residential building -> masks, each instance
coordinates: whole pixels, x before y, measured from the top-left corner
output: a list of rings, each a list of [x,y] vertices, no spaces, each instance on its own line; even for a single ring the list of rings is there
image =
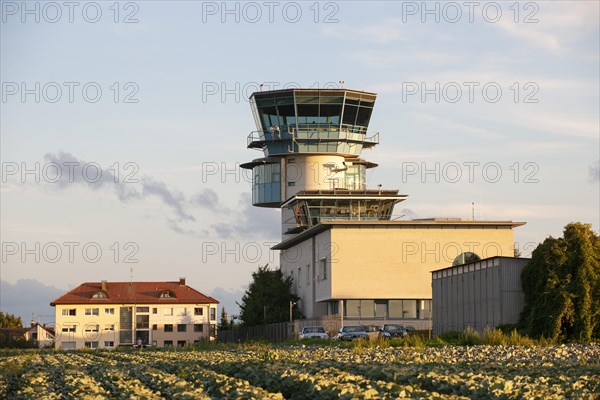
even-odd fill
[[[530,259],[526,258],[502,257],[492,257],[482,260],[460,264],[437,270],[432,272],[433,306],[433,334],[437,335],[450,331],[463,331],[469,327],[479,332],[483,331],[486,327],[493,328],[499,325],[516,324],[524,304],[524,298],[521,282],[521,272]]]
[[[213,340],[216,335],[218,301],[186,285],[184,277],[175,282],[89,282],[83,283],[50,303],[56,310],[56,332],[55,347],[63,349],[96,348],[115,348],[119,346],[150,345],[158,347],[167,347],[191,345],[203,340]]]
[[[31,341],[41,348],[44,347],[50,347],[54,345],[55,335],[54,327],[50,327],[40,323],[32,321],[31,327],[27,329],[24,334],[26,340]]]
[[[249,98],[257,129],[248,136],[248,148],[263,151],[263,156],[240,166],[252,170],[252,201],[254,206],[281,209],[282,241],[272,248],[280,251],[280,268],[285,275],[292,277],[302,311],[308,319],[334,315],[364,324],[386,320],[401,321],[418,329],[429,329],[431,325],[431,269],[470,259],[495,256],[512,256],[514,243],[513,229],[524,224],[519,222],[462,220],[458,218],[440,218],[403,220],[401,216],[393,217],[394,206],[408,198],[397,190],[367,189],[367,171],[379,165],[360,157],[363,150],[370,149],[379,144],[379,132],[369,136],[367,132],[377,95],[373,93],[344,89],[289,89],[255,93]]]

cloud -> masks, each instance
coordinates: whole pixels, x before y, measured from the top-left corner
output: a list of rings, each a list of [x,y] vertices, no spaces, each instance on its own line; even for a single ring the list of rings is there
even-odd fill
[[[216,191],[206,187],[192,195],[187,195],[150,176],[136,177],[130,174],[129,180],[115,174],[112,169],[103,169],[97,163],[82,161],[68,152],[44,154],[45,165],[55,164],[61,173],[49,172],[45,181],[53,182],[47,186],[60,190],[65,190],[71,186],[85,187],[93,191],[103,190],[112,191],[121,202],[144,201],[157,198],[170,212],[165,216],[167,225],[173,232],[181,235],[198,238],[215,237],[223,239],[246,237],[250,236],[275,240],[280,238],[280,222],[278,210],[252,206],[251,193],[241,193],[236,207],[232,209],[224,205]],[[219,215],[220,223],[214,223],[210,216]],[[204,211],[204,215],[199,216],[197,211]]]
[[[142,193],[143,196],[154,195],[160,198],[164,204],[170,207],[181,220],[193,221],[197,220],[192,215],[185,211],[184,206],[185,198],[179,191],[172,191],[168,189],[165,183],[157,181],[151,178],[143,178],[141,181],[143,189]]]
[[[595,162],[595,163],[588,167],[588,172],[589,176],[588,177],[590,182],[593,183],[598,183],[600,180],[600,160],[599,160]]]
[[[54,308],[49,305],[50,302],[64,293],[64,290],[52,286],[48,286],[38,280],[32,279],[20,279],[14,285],[4,280],[0,281],[0,307],[3,312],[7,312],[21,317],[24,325],[28,325],[32,318],[37,322],[54,322]]]
[[[334,25],[336,26],[328,25],[324,26],[321,31],[324,35],[341,39],[346,41],[351,40],[357,40],[365,42],[383,44],[388,43],[393,41],[406,40],[406,36],[401,28],[403,25],[401,20],[391,18],[385,20],[380,23],[359,28],[355,26]]]
[[[554,52],[566,52],[569,48],[569,43],[579,40],[585,35],[597,29],[599,10],[596,2],[543,2],[541,7],[533,3],[520,9],[519,22],[514,22],[514,14],[509,18],[503,18],[494,25],[510,35],[519,38],[535,47]],[[525,22],[526,18],[530,23]]]

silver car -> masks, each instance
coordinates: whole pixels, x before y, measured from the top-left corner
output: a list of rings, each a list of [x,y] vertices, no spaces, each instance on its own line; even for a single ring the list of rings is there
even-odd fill
[[[328,339],[329,337],[327,333],[325,331],[323,327],[317,326],[310,326],[308,327],[304,327],[301,332],[300,335],[300,339],[316,338],[321,339]]]

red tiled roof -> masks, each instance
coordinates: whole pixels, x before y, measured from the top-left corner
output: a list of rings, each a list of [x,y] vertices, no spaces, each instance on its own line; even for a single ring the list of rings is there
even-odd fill
[[[179,282],[105,282],[107,298],[93,298],[93,295],[98,292],[102,292],[102,282],[87,282],[80,285],[51,302],[50,305],[53,306],[60,304],[95,304],[99,305],[104,304],[188,304],[219,303],[216,299],[205,295],[186,285]],[[170,291],[175,296],[168,298],[161,298],[161,292]]]

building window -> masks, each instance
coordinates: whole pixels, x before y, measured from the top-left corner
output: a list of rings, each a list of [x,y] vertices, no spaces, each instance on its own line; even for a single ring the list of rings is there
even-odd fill
[[[420,300],[419,315],[419,319],[431,319],[432,317],[432,300]]]
[[[62,311],[62,315],[65,316],[76,316],[76,309],[63,309]]]
[[[99,325],[93,324],[87,324],[84,329],[86,333],[87,332],[99,332]]]
[[[186,316],[187,314],[187,309],[185,308],[176,308],[176,315],[181,316]]]
[[[171,340],[165,340],[164,342],[164,346],[165,348],[172,347],[173,347],[173,341]]]
[[[113,331],[115,330],[114,325],[115,324],[110,324],[112,325],[105,325],[104,328],[105,331]]]
[[[347,317],[352,318],[356,318],[360,317],[360,300],[345,300],[344,309],[344,315]]]
[[[136,315],[136,329],[148,329],[149,327],[149,315]]]
[[[114,347],[114,341],[104,341],[104,347],[106,348],[110,348]]]
[[[98,316],[99,314],[99,309],[97,308],[86,308],[85,311],[85,315],[89,315]]]
[[[287,185],[289,186],[287,187],[293,187],[295,186],[295,182],[293,181],[288,181]]]
[[[201,324],[194,324],[194,332],[203,332],[203,325]]]
[[[108,297],[106,293],[101,291],[94,293],[92,297],[94,299],[106,299]]]
[[[157,314],[157,308],[153,308],[152,311],[153,314]]]
[[[175,296],[173,292],[169,291],[164,291],[160,293],[160,298],[174,298]]]
[[[177,327],[177,331],[180,332],[186,332],[186,324],[178,324]]]
[[[149,311],[149,307],[136,307],[136,312],[139,313],[148,313]]]
[[[164,315],[167,316],[172,316],[173,314],[173,308],[165,308],[164,311]]]
[[[375,317],[378,318],[387,318],[388,316],[388,301],[386,300],[375,300]]]
[[[327,278],[327,260],[326,258],[322,258],[319,263],[320,265],[319,275],[322,280],[326,280]]]
[[[417,318],[417,306],[418,300],[389,300],[388,304],[388,308],[389,318]]]
[[[210,310],[210,320],[216,320],[216,308],[211,307]]]
[[[157,324],[153,324],[152,326],[152,330],[155,331],[157,331]]]
[[[115,309],[113,308],[106,308],[104,309],[105,313],[105,314],[110,315],[114,315],[115,313]]]
[[[89,341],[91,342],[86,342],[84,343],[84,347],[92,349],[97,349],[99,346],[99,342],[97,341]]]
[[[185,347],[187,343],[185,340],[179,340],[181,341],[177,341],[177,346],[180,347]]]
[[[74,325],[67,325],[63,327],[62,328],[62,332],[68,333],[72,333],[76,332],[76,326]]]
[[[171,324],[165,324],[164,327],[164,332],[173,332],[173,325]]]
[[[203,308],[201,307],[197,307],[195,308],[194,309],[194,315],[201,316],[203,315]]]

